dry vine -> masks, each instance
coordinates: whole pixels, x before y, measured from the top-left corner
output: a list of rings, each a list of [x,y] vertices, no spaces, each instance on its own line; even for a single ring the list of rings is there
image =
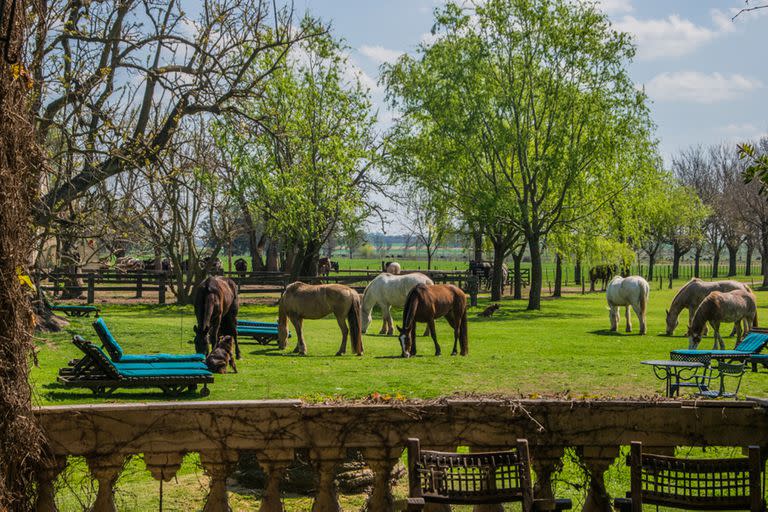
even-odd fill
[[[17,276],[17,269],[24,266],[27,261],[32,231],[29,207],[38,192],[40,170],[44,161],[43,153],[36,144],[27,104],[30,79],[23,65],[21,48],[26,32],[28,1],[3,2],[5,9],[0,27],[3,35],[10,33],[10,39],[0,45],[0,110],[0,466],[0,509],[19,511],[32,509],[36,469],[42,456],[42,434],[31,411],[31,390],[28,378],[32,345],[33,317],[28,300]],[[11,19],[10,12],[16,6],[16,16]],[[7,27],[13,18],[15,26]],[[19,58],[19,62],[15,64],[8,63]]]

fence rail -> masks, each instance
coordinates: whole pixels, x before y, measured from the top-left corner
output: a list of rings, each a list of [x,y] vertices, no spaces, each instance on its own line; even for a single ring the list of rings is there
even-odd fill
[[[384,511],[393,510],[392,476],[408,437],[418,437],[425,448],[451,451],[462,445],[481,452],[513,446],[517,438],[528,438],[537,481],[535,488],[539,498],[552,498],[552,477],[561,465],[565,450],[572,450],[586,473],[588,485],[582,489],[583,511],[611,511],[611,500],[602,476],[624,447],[636,439],[657,453],[669,453],[679,446],[768,446],[768,415],[765,406],[754,402],[702,401],[634,401],[508,400],[459,399],[430,402],[306,404],[296,400],[64,406],[40,407],[35,412],[48,439],[50,458],[37,487],[39,512],[55,511],[56,477],[66,468],[68,456],[83,456],[99,489],[91,510],[115,510],[114,487],[127,457],[141,454],[151,475],[158,480],[173,480],[186,453],[199,453],[202,466],[211,481],[204,511],[229,511],[226,481],[235,468],[241,453],[254,454],[268,476],[260,510],[267,512],[282,511],[280,486],[285,470],[299,452],[308,456],[317,480],[313,511],[340,511],[334,479],[336,466],[346,457],[348,450],[359,450],[375,477],[365,510]]]

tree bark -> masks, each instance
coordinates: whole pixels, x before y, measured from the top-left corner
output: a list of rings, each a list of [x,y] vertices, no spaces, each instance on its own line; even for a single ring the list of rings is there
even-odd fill
[[[528,241],[531,260],[531,285],[527,310],[541,310],[541,297],[543,280],[542,265],[542,261],[539,235],[531,235],[526,237]]]
[[[279,271],[280,269],[279,255],[278,246],[276,241],[274,238],[269,240],[269,246],[267,250],[267,258],[266,271]]]
[[[521,266],[522,260],[525,250],[525,246],[523,245],[519,252],[512,254],[513,260],[514,269],[513,282],[513,299],[518,300],[522,300],[522,285]]]
[[[679,279],[679,270],[681,258],[691,249],[686,249],[682,248],[679,244],[675,243],[673,245],[673,255],[672,278],[675,279]]]
[[[553,297],[562,297],[562,257],[559,253],[556,256],[555,281],[554,286]]]
[[[654,276],[654,272],[655,258],[656,251],[655,250],[653,251],[648,253],[649,260],[648,269],[648,281],[653,281]]]
[[[745,273],[746,276],[751,276],[752,255],[754,250],[754,242],[747,242],[746,247]]]
[[[729,259],[729,263],[728,276],[735,276],[737,272],[737,257],[739,245],[734,246],[731,244],[727,244],[728,255]]]
[[[581,258],[577,258],[574,268],[574,278],[576,285],[580,285],[582,281],[582,265]]]
[[[694,277],[699,279],[700,275],[700,262],[702,250],[702,246],[698,246],[695,248],[694,269]]]
[[[497,301],[501,300],[504,282],[503,281],[503,273],[502,269],[506,252],[503,242],[502,237],[493,236],[491,239],[494,249],[493,272],[491,286],[491,301]]]
[[[474,261],[482,261],[483,257],[483,251],[482,247],[483,241],[483,233],[479,230],[475,230],[473,233],[474,255]]]
[[[720,251],[716,248],[714,248],[713,255],[713,259],[711,275],[712,278],[717,278],[718,276],[720,256]]]

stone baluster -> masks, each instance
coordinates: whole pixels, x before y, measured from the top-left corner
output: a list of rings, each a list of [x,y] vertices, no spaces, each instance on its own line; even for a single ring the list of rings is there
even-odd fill
[[[267,476],[267,480],[264,490],[260,507],[258,512],[283,512],[284,508],[282,503],[280,486],[286,470],[292,462],[294,457],[294,451],[289,449],[287,450],[262,450],[257,453],[257,458],[262,469]]]
[[[37,497],[35,507],[35,512],[56,512],[57,508],[55,504],[55,481],[58,476],[66,467],[67,460],[65,456],[48,456],[44,462],[43,466],[38,470],[37,476],[38,480]]]
[[[98,483],[98,490],[96,499],[91,509],[94,512],[118,512],[114,500],[114,486],[120,473],[123,468],[125,460],[125,456],[121,454],[112,454],[105,456],[87,456],[86,460],[91,473]]]
[[[536,499],[546,499],[551,500],[555,498],[552,487],[551,477],[561,467],[564,450],[563,446],[531,446],[531,451],[532,465],[536,475],[536,481],[534,485],[534,495]]]
[[[604,473],[616,459],[619,453],[619,447],[608,447],[584,446],[577,449],[577,453],[588,471],[590,480],[588,493],[582,510],[585,512],[612,512],[612,507],[611,498],[606,489],[604,479]]]
[[[365,509],[370,512],[391,511],[394,506],[394,499],[391,487],[391,482],[394,477],[394,470],[399,460],[402,451],[402,447],[383,447],[367,448],[362,450],[363,455],[368,465],[374,473],[374,482],[372,491],[368,498]]]
[[[344,460],[345,454],[343,449],[333,448],[316,448],[310,449],[310,462],[314,469],[317,483],[317,491],[312,508],[312,512],[340,512],[341,510],[339,503],[335,481],[335,475],[336,469],[339,463]]]
[[[237,463],[239,457],[236,451],[221,449],[223,450],[212,452],[200,452],[200,458],[204,471],[210,477],[210,490],[202,512],[228,512],[231,510],[228,503],[228,498],[226,482],[227,478]]]

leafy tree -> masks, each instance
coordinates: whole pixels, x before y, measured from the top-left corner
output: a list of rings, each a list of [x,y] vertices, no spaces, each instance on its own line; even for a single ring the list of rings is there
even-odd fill
[[[468,11],[451,2],[437,13],[435,28],[437,43],[421,47],[418,58],[405,56],[384,72],[390,100],[403,112],[404,132],[439,134],[441,143],[427,147],[454,162],[439,169],[441,182],[462,183],[468,175],[479,176],[502,201],[489,203],[498,214],[504,206],[511,215],[505,220],[524,235],[532,261],[532,284],[528,309],[540,309],[542,281],[542,247],[548,233],[565,222],[564,209],[576,203],[568,199],[578,186],[602,189],[601,203],[621,189],[611,186],[625,170],[615,168],[616,154],[628,145],[647,138],[649,126],[644,96],[635,89],[624,67],[634,51],[627,35],[612,31],[609,20],[589,4],[569,1],[533,0],[490,0]],[[581,205],[582,209],[591,210],[595,205]],[[446,176],[446,172],[458,171],[454,176]]]

